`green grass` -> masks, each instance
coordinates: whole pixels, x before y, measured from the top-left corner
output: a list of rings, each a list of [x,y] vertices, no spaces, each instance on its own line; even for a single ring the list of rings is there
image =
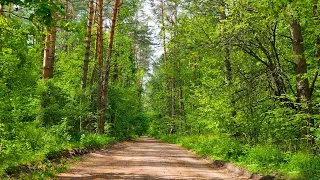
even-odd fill
[[[285,152],[270,145],[261,145],[255,146],[243,145],[230,137],[219,135],[200,135],[184,136],[171,135],[167,136],[160,136],[159,138],[167,142],[177,144],[185,148],[192,150],[202,156],[233,163],[245,167],[250,172],[265,174],[266,175],[275,173],[286,179],[309,180],[313,180],[320,179],[320,156],[299,152],[295,153]]]
[[[19,170],[37,172],[32,179],[43,179],[42,176],[45,177],[64,167],[59,164],[66,164],[64,163],[53,163],[48,160],[48,157],[54,158],[59,157],[59,153],[63,150],[67,151],[73,148],[78,148],[82,149],[89,148],[100,148],[116,141],[116,139],[105,135],[89,134],[70,135],[65,123],[48,130],[33,121],[32,123],[25,123],[20,125],[15,124],[16,129],[10,134],[3,134],[0,138],[0,179],[4,179],[9,174],[16,174],[18,169]]]

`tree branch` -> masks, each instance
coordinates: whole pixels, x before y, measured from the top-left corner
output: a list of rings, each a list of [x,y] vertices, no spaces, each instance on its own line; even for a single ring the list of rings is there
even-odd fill
[[[315,84],[315,83],[317,80],[319,74],[317,71],[316,74],[314,76],[313,82],[312,82],[310,90],[311,92],[312,95],[314,90]]]

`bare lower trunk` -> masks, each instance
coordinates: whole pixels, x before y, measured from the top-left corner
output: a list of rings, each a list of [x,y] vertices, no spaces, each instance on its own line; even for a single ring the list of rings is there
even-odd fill
[[[303,37],[302,36],[301,26],[297,20],[294,20],[290,22],[290,27],[292,42],[292,47],[294,59],[294,68],[295,72],[297,75],[296,81],[297,89],[297,99],[299,103],[305,102],[309,103],[311,106],[311,93],[310,91],[308,79],[302,76],[307,73],[307,67],[306,60],[304,57]]]
[[[86,47],[84,61],[83,69],[82,84],[82,89],[85,89],[87,86],[88,67],[90,54],[90,50],[92,30],[93,15],[94,11],[94,0],[90,0],[88,11],[88,17],[87,32],[86,43]]]
[[[299,108],[301,111],[310,114],[312,113],[312,94],[310,86],[309,88],[309,83],[308,78],[302,76],[306,75],[307,71],[307,65],[306,60],[304,56],[304,50],[302,33],[300,23],[296,20],[292,20],[294,21],[290,21],[290,28],[292,43],[292,47],[294,59],[294,69],[297,76],[296,79],[296,90],[297,88],[296,97],[299,104],[300,102]],[[314,119],[312,118],[308,118],[302,122],[302,131],[301,133],[303,138],[307,138],[307,145],[310,141],[312,145],[314,142],[314,138],[312,132],[310,132],[310,128],[314,126]]]

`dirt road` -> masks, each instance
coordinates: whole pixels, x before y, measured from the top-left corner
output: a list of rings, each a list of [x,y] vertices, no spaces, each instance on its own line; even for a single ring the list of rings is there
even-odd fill
[[[62,180],[71,179],[101,180],[112,179],[145,180],[163,180],[192,179],[203,179],[226,180],[232,180],[243,179],[230,174],[229,174],[223,169],[216,169],[212,167],[209,161],[205,160],[182,148],[176,145],[169,144],[164,142],[146,137],[142,137],[133,141],[118,144],[110,148],[86,155],[82,159],[82,161],[77,163],[71,168],[64,173],[58,174],[57,178]]]

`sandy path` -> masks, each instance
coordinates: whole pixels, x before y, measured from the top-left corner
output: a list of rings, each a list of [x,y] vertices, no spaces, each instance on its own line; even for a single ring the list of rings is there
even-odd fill
[[[222,169],[214,169],[209,162],[178,146],[170,144],[157,140],[145,137],[143,137],[132,141],[119,144],[105,150],[101,150],[84,156],[81,162],[76,163],[75,165],[64,173],[58,174],[56,179],[66,180],[67,179],[77,179],[100,180],[113,179],[148,180],[158,180],[195,179],[203,179],[226,180],[236,180],[240,178],[227,173]]]

